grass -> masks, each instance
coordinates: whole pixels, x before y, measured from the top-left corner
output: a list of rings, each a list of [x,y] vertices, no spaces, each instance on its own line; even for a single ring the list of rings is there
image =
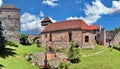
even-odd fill
[[[119,69],[120,67],[120,60],[119,62],[120,58],[120,51],[119,51],[115,49],[108,48],[100,46],[98,46],[97,49],[91,50],[85,51],[87,50],[80,50],[83,54],[92,56],[81,57],[81,62],[76,64],[70,64],[70,65],[69,69]],[[101,52],[99,53],[96,52]],[[96,54],[93,53],[98,53]],[[92,54],[94,55],[91,55],[91,54]]]
[[[80,49],[80,54],[82,55],[80,59],[82,61],[80,62],[75,64],[71,64],[69,65],[69,69],[119,69],[120,65],[120,51],[116,49],[109,48],[98,45],[95,49],[92,50]],[[34,66],[30,63],[26,61],[24,56],[22,55],[27,54],[33,53],[32,54],[45,51],[45,49],[43,48],[38,48],[36,44],[34,44],[30,46],[23,46],[19,44],[18,47],[7,47],[10,48],[12,52],[11,53],[13,54],[10,54],[3,58],[4,57],[0,57],[0,67],[2,67],[2,69],[39,69],[39,67],[35,66]],[[118,46],[120,46],[119,44]]]
[[[98,45],[94,48],[96,49],[90,50],[92,49],[80,49],[80,53],[82,56],[85,55],[89,55],[100,51],[104,49],[104,47],[100,45]]]
[[[30,46],[23,46],[19,44],[18,47],[6,47],[14,50],[11,51],[15,53],[16,54],[12,54],[11,56],[11,54],[6,56],[6,58],[0,57],[0,62],[2,69],[39,69],[39,67],[35,66],[34,66],[30,63],[26,61],[24,56],[25,54],[29,54],[32,53],[32,54],[45,51],[45,49],[43,48],[38,48],[36,44],[34,44]]]

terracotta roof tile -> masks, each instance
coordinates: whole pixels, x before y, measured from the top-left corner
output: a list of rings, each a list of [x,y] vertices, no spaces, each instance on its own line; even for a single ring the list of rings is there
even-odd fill
[[[54,23],[50,24],[44,28],[45,29],[41,32],[45,32],[56,31],[61,30],[74,29],[81,29],[90,30],[94,30],[99,29],[99,25],[95,25],[89,26],[82,20],[81,19],[78,19],[74,20],[68,20]]]
[[[1,8],[16,8],[17,9],[14,5],[10,4],[6,4],[0,7]]]
[[[50,17],[47,17],[43,19],[42,22],[48,21],[52,21],[48,18]]]

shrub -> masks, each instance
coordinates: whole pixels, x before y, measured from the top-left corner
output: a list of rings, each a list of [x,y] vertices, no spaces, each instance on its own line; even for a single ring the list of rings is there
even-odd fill
[[[80,60],[79,50],[76,46],[76,42],[75,44],[73,41],[71,41],[70,46],[68,53],[68,59],[69,59],[71,63],[78,63]]]
[[[7,41],[6,44],[6,45],[15,46],[13,47],[17,47],[19,46],[15,43],[11,41]]]
[[[28,40],[28,35],[26,34],[20,34],[19,38],[20,36],[20,44],[25,45],[31,45],[29,41]]]
[[[37,41],[36,44],[37,42],[37,47],[41,47],[41,43],[38,39]]]
[[[56,49],[56,52],[62,52],[61,49]]]
[[[67,62],[61,62],[59,67],[61,68],[59,69],[68,69],[68,67],[69,63]]]

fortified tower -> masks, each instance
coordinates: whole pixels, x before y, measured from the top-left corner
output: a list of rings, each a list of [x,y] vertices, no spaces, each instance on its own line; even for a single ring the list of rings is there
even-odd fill
[[[53,22],[48,18],[50,17],[47,17],[42,20],[44,21],[41,21],[41,26],[44,26],[42,27],[49,25],[47,24],[51,24]]]
[[[0,20],[4,29],[3,33],[7,40],[8,40],[18,43],[20,42],[19,38],[20,30],[20,9],[19,9],[14,6],[10,4],[7,4],[0,7]]]

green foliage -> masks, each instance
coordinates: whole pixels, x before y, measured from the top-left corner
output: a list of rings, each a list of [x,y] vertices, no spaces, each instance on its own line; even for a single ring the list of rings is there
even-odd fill
[[[26,34],[20,34],[19,38],[20,36],[20,44],[25,45],[30,45],[29,41],[26,39],[28,39],[28,35]]]
[[[33,40],[33,43],[35,43],[35,42],[38,38],[39,37],[35,37]]]
[[[115,29],[116,31],[120,31],[120,27],[116,27]]]
[[[6,42],[5,38],[3,34],[4,29],[3,29],[1,21],[0,22],[0,51],[1,51],[5,48],[5,44]]]
[[[59,65],[60,69],[70,69],[68,68],[69,64],[68,62],[67,62],[60,62],[60,67]]]
[[[56,52],[62,52],[62,50],[60,49],[56,49]]]
[[[80,60],[79,49],[75,46],[77,45],[79,44],[77,44],[72,41],[71,40],[70,47],[68,53],[68,57],[72,64],[73,63],[78,63]]]
[[[37,43],[37,47],[41,47],[41,43],[38,39],[36,42]]]
[[[4,44],[16,47],[19,46],[17,44],[11,41],[8,41]]]

